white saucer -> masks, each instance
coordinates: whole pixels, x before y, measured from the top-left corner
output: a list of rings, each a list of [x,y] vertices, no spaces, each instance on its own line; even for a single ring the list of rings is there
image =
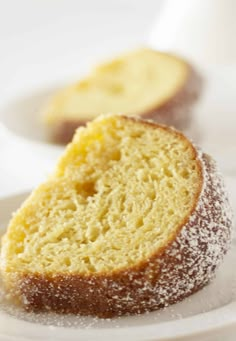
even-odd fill
[[[124,317],[116,319],[102,320],[88,317],[68,316],[65,317],[54,314],[33,314],[25,313],[24,311],[4,303],[4,299],[0,300],[0,341],[13,340],[17,341],[22,340],[78,340],[83,341],[94,340],[98,341],[135,340],[139,341],[158,340],[210,340],[214,341],[229,340],[235,340],[228,338],[234,332],[236,332],[236,275],[234,271],[236,259],[236,243],[234,243],[232,248],[226,257],[224,262],[218,271],[216,277],[212,283],[202,290],[180,303],[169,307],[164,310],[138,316]],[[11,215],[25,198],[28,194],[21,194],[0,200],[0,210],[1,214],[0,233],[4,232]],[[227,182],[231,189],[231,197],[236,205],[236,183],[234,179],[227,178]]]

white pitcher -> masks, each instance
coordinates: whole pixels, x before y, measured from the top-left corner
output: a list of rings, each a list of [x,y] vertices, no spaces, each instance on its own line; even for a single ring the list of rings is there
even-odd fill
[[[202,65],[217,64],[236,63],[236,0],[166,0],[163,6],[163,9],[156,21],[150,34],[148,43],[153,47],[160,50],[172,51],[184,56],[190,60]]]

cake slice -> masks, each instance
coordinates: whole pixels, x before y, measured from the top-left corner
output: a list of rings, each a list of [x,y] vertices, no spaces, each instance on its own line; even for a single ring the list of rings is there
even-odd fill
[[[198,151],[184,135],[170,128],[146,121],[117,115],[103,116],[88,124],[86,128],[80,127],[57,165],[54,174],[34,191],[12,218],[2,242],[1,255],[1,272],[6,288],[14,299],[28,310],[41,311],[50,311],[107,317],[151,311],[179,301],[206,285],[212,278],[230,244],[232,223],[232,214],[222,180],[212,159]]]
[[[101,113],[112,113],[117,114],[122,113],[129,116],[138,115],[144,118],[150,118],[155,120],[160,123],[170,125],[182,130],[189,128],[191,117],[190,109],[192,108],[193,104],[200,94],[201,84],[200,78],[194,70],[187,62],[180,58],[166,53],[158,52],[147,48],[134,51],[99,66],[92,71],[89,76],[83,79],[76,84],[69,86],[54,96],[48,104],[45,110],[44,119],[55,142],[66,143],[70,141],[77,127],[84,124],[88,121],[93,119]]]

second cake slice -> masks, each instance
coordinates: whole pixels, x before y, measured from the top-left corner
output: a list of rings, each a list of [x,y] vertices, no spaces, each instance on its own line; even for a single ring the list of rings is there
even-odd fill
[[[193,68],[184,60],[176,56],[165,53],[158,52],[150,49],[141,49],[129,53],[101,65],[94,69],[89,76],[63,90],[54,96],[49,103],[45,111],[45,122],[48,126],[55,141],[65,143],[70,141],[76,128],[95,118],[101,113],[105,114],[110,113],[118,114],[122,113],[129,116],[138,115],[144,118],[151,118],[158,122],[173,126],[181,130],[184,130],[189,127],[191,120],[190,110],[201,92],[201,82],[200,78]]]

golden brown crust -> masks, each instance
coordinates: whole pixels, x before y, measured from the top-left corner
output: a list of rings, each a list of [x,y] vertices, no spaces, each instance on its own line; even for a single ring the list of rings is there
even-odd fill
[[[175,95],[166,102],[153,109],[141,114],[137,113],[141,118],[147,119],[151,119],[159,123],[174,127],[179,130],[184,131],[190,127],[191,121],[191,110],[193,105],[200,96],[202,89],[202,79],[198,73],[189,65],[187,64],[189,69],[189,73],[187,81],[183,85]],[[70,142],[76,129],[80,126],[84,126],[87,121],[79,120],[65,120],[59,122],[52,127],[51,126],[52,132],[53,141],[63,144]]]
[[[188,77],[182,88],[170,99],[166,102],[161,105],[157,108],[145,113],[141,115],[144,118],[152,119],[158,123],[163,124],[174,127],[179,130],[184,131],[189,127],[191,120],[191,109],[193,105],[200,96],[202,89],[203,80],[199,74],[188,64],[189,72]]]
[[[225,193],[224,185],[221,177],[218,173],[215,164],[211,158],[196,151],[196,156],[202,171],[199,184],[199,194],[192,212],[186,221],[181,225],[177,234],[170,237],[169,243],[158,254],[154,254],[148,259],[134,267],[107,274],[97,274],[86,276],[71,274],[58,274],[45,276],[38,274],[14,274],[15,288],[19,288],[18,294],[21,302],[27,310],[40,311],[51,310],[60,313],[74,313],[84,315],[92,315],[102,317],[109,317],[126,314],[134,314],[154,310],[178,302],[201,288],[211,280],[215,272],[230,244],[232,224],[232,217],[228,199]]]

